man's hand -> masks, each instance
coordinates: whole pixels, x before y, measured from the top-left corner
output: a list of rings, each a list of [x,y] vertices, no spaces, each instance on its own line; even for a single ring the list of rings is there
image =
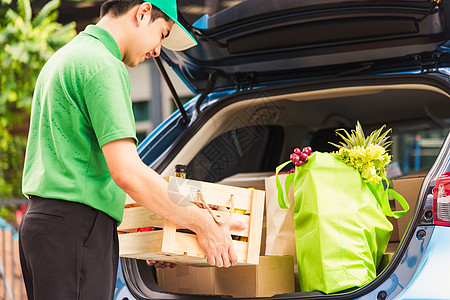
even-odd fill
[[[236,264],[238,259],[236,251],[230,235],[230,229],[242,230],[246,228],[245,224],[239,221],[234,220],[231,218],[229,222],[225,224],[218,224],[209,216],[211,221],[207,223],[207,225],[196,232],[198,241],[203,250],[204,250],[207,257],[207,261],[210,265],[218,267],[229,267]]]
[[[196,234],[200,245],[207,255],[207,260],[210,265],[218,267],[228,267],[235,264],[238,258],[233,245],[229,231],[230,229],[243,230],[247,226],[239,221],[233,221],[232,219],[226,224],[220,225],[215,223],[212,225],[215,225],[213,230],[217,232],[206,231],[205,233]],[[165,268],[167,267],[174,268],[177,264],[163,261],[147,260],[147,265],[156,267],[157,268]],[[222,233],[224,237],[221,237]]]

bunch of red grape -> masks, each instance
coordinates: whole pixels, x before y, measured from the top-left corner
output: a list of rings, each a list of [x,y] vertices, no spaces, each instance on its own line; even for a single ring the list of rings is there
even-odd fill
[[[301,151],[299,148],[295,148],[293,153],[290,156],[291,161],[293,162],[296,167],[298,167],[308,162],[308,155],[309,157],[312,153],[312,148],[308,146],[309,147],[304,147]]]

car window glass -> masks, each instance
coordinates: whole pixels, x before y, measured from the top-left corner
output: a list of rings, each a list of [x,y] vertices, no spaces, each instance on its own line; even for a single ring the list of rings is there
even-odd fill
[[[250,126],[236,129],[223,133],[206,145],[192,160],[187,166],[187,177],[193,179],[202,180],[210,182],[216,182],[235,174],[240,173],[271,171],[275,170],[276,165],[279,161],[274,157],[278,157],[281,150],[283,134],[281,128],[277,126]]]
[[[393,133],[391,136],[394,142],[391,147],[392,162],[388,170],[388,177],[395,177],[413,173],[430,168],[434,162],[446,137],[448,131],[445,129],[433,129],[435,130],[419,131],[412,133],[405,133],[397,134]]]

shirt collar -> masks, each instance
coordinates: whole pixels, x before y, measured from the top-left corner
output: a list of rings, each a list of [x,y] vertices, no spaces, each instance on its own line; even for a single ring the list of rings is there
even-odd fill
[[[121,60],[121,55],[120,50],[116,42],[109,32],[102,28],[98,26],[94,25],[88,25],[83,32],[84,33],[89,35],[95,38],[101,42],[113,56],[120,60]]]

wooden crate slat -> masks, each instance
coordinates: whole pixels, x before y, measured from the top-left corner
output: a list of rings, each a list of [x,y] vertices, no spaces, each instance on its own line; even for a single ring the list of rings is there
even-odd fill
[[[228,206],[230,196],[233,195],[234,199],[234,205],[236,209],[251,210],[251,199],[252,189],[239,188],[230,186],[211,183],[174,177],[169,177],[169,184],[175,185],[179,192],[184,195],[189,195],[189,199],[196,200],[197,198],[197,191],[200,190],[206,202],[210,204],[221,206]],[[258,191],[263,193],[263,191]]]
[[[169,220],[165,220],[164,224],[163,233],[163,238],[161,246],[161,251],[166,252],[173,253],[175,249],[176,240],[176,236],[177,232],[176,231],[177,225]]]
[[[207,265],[206,257],[204,252],[200,246],[197,239],[195,235],[183,233],[177,233],[176,238],[176,246],[174,250],[175,255],[177,255],[194,258],[205,258],[203,262]],[[233,243],[238,256],[238,262],[243,263],[247,263],[247,258],[248,244],[247,242],[232,240]]]
[[[165,219],[162,217],[141,206],[137,207],[130,207],[124,210],[124,214],[123,221],[117,229],[118,231],[123,232],[136,232],[138,228],[155,226],[158,227],[163,227]],[[247,229],[241,230],[231,229],[230,232],[232,235],[243,236],[247,237],[249,232],[250,222],[250,215],[233,214],[232,219],[240,221],[247,225]],[[213,212],[223,218],[228,218],[228,212],[218,211]]]
[[[153,258],[150,260],[160,261],[164,261],[174,263],[180,265],[186,265],[202,267],[211,267],[207,262],[206,258],[195,258],[186,256],[162,253],[157,254],[155,253],[142,253],[142,254],[130,257],[130,258],[134,258],[143,260],[147,260],[150,255]],[[250,265],[246,263],[238,262],[236,264],[237,266],[241,265]]]
[[[261,242],[261,237],[263,218],[264,206],[265,194],[257,193],[255,189],[252,198],[252,203],[250,224],[249,228],[248,247],[247,263],[255,264],[259,264],[259,253]]]
[[[141,259],[158,260],[162,260],[175,263],[195,264],[202,265],[208,265],[205,254],[198,243],[196,236],[192,234],[180,233],[176,233],[176,243],[174,243],[174,250],[169,252],[163,251],[161,245],[163,238],[162,230],[155,232],[144,232],[119,235],[119,247],[121,256]],[[246,264],[248,263],[246,258],[248,250],[248,243],[240,241],[233,241],[239,259],[238,262],[242,264]]]
[[[204,252],[201,248],[196,237],[196,235],[192,234],[182,233],[178,232],[176,236],[175,242],[174,244],[173,253],[180,255],[188,256],[198,258],[202,258],[206,257]],[[162,250],[165,251],[165,249]]]
[[[169,261],[173,263],[180,264],[185,264],[201,266],[206,266],[208,265],[206,259],[207,258],[197,258],[189,257],[181,255],[167,254],[161,253],[160,255],[156,255],[156,256],[152,255],[156,261]]]
[[[164,222],[164,218],[152,212],[144,207],[140,206],[138,207],[131,207],[124,209],[123,221],[117,229],[120,231],[127,231],[135,228],[155,226],[159,227],[163,226]]]
[[[129,257],[137,257],[133,255],[139,254],[143,252],[160,252],[161,250],[163,232],[164,231],[161,230],[157,231],[142,232],[123,234],[119,235],[119,250],[120,256]]]
[[[235,247],[238,257],[241,258],[242,256],[242,259],[238,259],[238,263],[251,264],[256,264],[248,261],[247,256],[249,243],[241,241],[233,240],[233,243]]]

